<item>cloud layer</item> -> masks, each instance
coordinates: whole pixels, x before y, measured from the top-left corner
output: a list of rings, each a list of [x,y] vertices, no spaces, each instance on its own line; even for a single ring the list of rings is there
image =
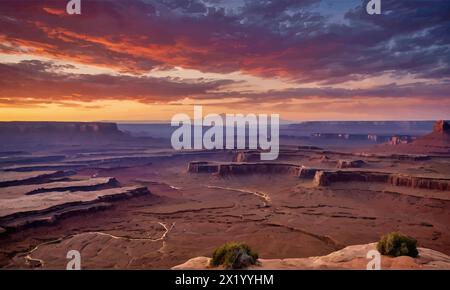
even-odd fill
[[[329,2],[325,0],[234,1],[216,0],[102,0],[82,1],[82,15],[66,15],[65,1],[55,0],[31,1],[3,0],[0,15],[0,52],[4,54],[38,56],[65,62],[93,65],[115,70],[117,74],[98,74],[68,73],[54,63],[35,60],[0,64],[0,104],[30,104],[71,100],[86,102],[101,99],[125,99],[148,103],[177,101],[185,98],[200,99],[240,98],[245,101],[278,102],[286,100],[314,98],[333,99],[394,97],[419,100],[449,99],[450,59],[450,1],[413,1],[383,0],[383,15],[369,16],[365,11],[365,1],[347,7],[342,15],[330,15],[324,12],[323,5]],[[237,72],[263,79],[280,79],[293,86],[288,89],[275,88],[266,92],[245,91],[237,89],[240,82],[229,78],[229,74]],[[223,75],[223,79],[152,77],[150,72],[170,70],[176,68],[192,69],[205,74],[211,73]],[[358,88],[358,81],[389,76],[389,80]],[[408,83],[396,82],[396,79],[409,79]],[[349,82],[356,84],[351,87],[344,86]]]

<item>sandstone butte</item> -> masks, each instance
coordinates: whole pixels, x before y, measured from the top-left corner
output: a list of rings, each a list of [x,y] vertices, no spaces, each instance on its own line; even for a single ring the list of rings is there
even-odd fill
[[[409,144],[389,145],[385,144],[376,146],[370,151],[379,153],[396,152],[400,152],[404,154],[408,153],[421,154],[436,154],[440,155],[442,154],[446,155],[450,154],[450,124],[443,120],[441,120],[436,122],[431,133],[420,137],[415,140]]]

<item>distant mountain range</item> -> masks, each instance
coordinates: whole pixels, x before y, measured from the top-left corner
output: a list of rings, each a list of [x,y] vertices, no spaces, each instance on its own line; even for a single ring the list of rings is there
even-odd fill
[[[310,121],[308,122],[304,122],[288,125],[287,130],[294,132],[302,132],[302,134],[308,135],[314,133],[333,133],[356,134],[367,134],[390,135],[394,134],[413,135],[423,135],[431,131],[435,122],[436,121]]]
[[[170,124],[170,120],[122,120],[103,120],[99,122],[103,122],[112,123],[123,124]],[[298,123],[298,121],[294,121],[282,119],[280,119],[280,124],[283,125],[293,124]],[[225,118],[224,114],[219,114],[224,118]]]

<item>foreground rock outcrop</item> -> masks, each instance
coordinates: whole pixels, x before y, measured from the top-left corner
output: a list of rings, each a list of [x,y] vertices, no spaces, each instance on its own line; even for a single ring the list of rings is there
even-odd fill
[[[357,245],[349,246],[325,256],[302,258],[274,259],[259,259],[259,265],[249,267],[249,269],[277,269],[286,270],[309,269],[367,269],[367,265],[371,258],[367,258],[367,253],[372,250],[376,250],[376,243]],[[450,269],[450,256],[444,254],[440,252],[425,248],[418,248],[420,255],[416,258],[412,258],[407,256],[395,257],[381,256],[381,269]],[[172,267],[172,269],[179,270],[196,269],[194,270],[215,269],[209,266],[210,258],[206,257],[195,257],[182,264]]]

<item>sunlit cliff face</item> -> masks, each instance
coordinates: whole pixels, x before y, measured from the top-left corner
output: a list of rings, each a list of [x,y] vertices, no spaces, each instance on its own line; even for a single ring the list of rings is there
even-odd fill
[[[0,12],[0,120],[169,120],[175,113],[191,113],[193,104],[202,104],[206,113],[279,113],[282,119],[299,120],[447,119],[450,114],[450,34],[449,1],[436,1],[425,5],[423,1],[383,0],[382,15],[367,15],[363,1],[303,0],[259,1],[191,0],[187,1],[161,0],[82,1],[82,15],[68,15],[65,11],[65,1],[24,1],[4,0]]]

